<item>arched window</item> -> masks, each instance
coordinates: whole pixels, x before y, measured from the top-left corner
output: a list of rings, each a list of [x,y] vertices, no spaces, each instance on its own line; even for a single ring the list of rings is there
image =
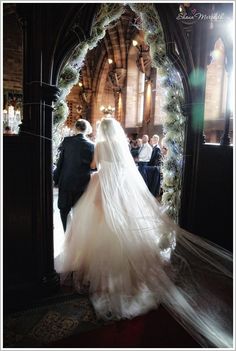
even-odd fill
[[[145,81],[145,74],[139,70],[138,71],[138,79],[137,84],[138,82],[137,91],[137,110],[136,125],[141,126],[143,122],[144,110],[144,99]]]
[[[211,54],[211,63],[207,66],[206,81],[205,98],[204,121],[204,133],[206,138],[206,142],[211,143],[220,143],[220,139],[222,136],[224,130],[226,113],[228,78],[229,80],[228,74],[225,69],[225,50],[224,45],[221,39],[218,39],[215,44],[214,49]],[[232,121],[231,119],[230,130],[232,134]]]
[[[130,48],[128,59],[127,72],[127,90],[126,107],[126,111],[125,128],[131,128],[141,126],[143,122],[144,104],[145,77],[145,74],[141,72],[138,68],[136,63],[137,55],[137,50],[134,46]]]

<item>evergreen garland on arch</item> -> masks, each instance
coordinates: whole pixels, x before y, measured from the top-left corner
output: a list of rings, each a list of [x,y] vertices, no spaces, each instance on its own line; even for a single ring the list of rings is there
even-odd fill
[[[184,91],[181,78],[173,65],[166,56],[165,63],[165,75],[163,78],[162,86],[165,87],[166,93],[166,102],[165,106],[166,116],[163,122],[164,143],[166,144],[168,151],[163,164],[163,189],[162,202],[166,209],[168,214],[178,222],[178,215],[180,207],[181,185],[183,162],[183,150],[185,123],[185,118],[182,109],[184,102]]]

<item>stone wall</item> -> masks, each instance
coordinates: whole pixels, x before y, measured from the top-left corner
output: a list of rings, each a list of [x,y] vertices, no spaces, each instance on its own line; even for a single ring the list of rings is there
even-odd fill
[[[22,30],[19,24],[18,25],[16,14],[13,7],[11,9],[4,4],[3,32],[3,87],[5,91],[9,91],[13,92],[22,93],[23,81],[23,41]]]

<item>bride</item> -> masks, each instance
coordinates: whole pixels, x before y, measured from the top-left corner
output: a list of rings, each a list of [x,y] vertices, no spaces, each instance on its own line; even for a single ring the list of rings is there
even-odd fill
[[[73,209],[72,219],[68,225],[61,254],[55,258],[55,267],[63,280],[72,271],[75,288],[79,290],[83,285],[89,285],[89,294],[98,318],[109,319],[131,318],[157,308],[160,303],[174,316],[203,347],[232,347],[232,315],[231,296],[226,295],[226,291],[232,292],[232,258],[230,253],[214,244],[179,228],[164,212],[162,207],[151,194],[137,169],[129,150],[126,136],[120,124],[113,118],[103,118],[98,126],[94,160],[98,171],[94,173],[86,190]]]

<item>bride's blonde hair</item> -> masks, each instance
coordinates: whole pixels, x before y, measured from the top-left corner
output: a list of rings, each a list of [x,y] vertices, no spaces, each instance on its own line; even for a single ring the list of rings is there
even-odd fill
[[[113,135],[115,131],[114,129],[116,125],[118,122],[112,117],[103,117],[98,125],[98,126],[101,130],[101,131],[107,135],[111,136]]]

